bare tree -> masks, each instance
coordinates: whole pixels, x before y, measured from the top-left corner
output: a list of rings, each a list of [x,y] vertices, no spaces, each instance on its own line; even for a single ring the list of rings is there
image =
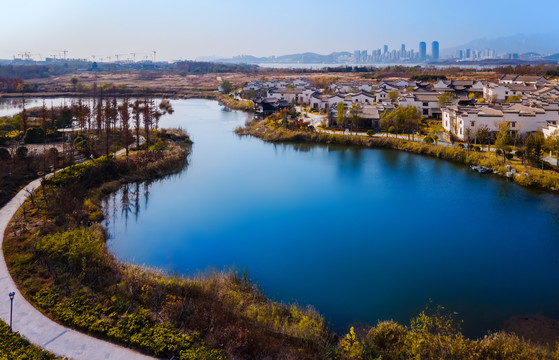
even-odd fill
[[[152,115],[151,111],[152,101],[146,97],[144,100],[143,115],[143,119],[145,132],[146,140],[146,145],[149,146],[150,142],[149,138],[150,130],[152,119]]]
[[[134,119],[134,126],[136,139],[136,143],[138,150],[140,146],[140,136],[141,120],[141,116],[143,112],[143,109],[142,104],[140,100],[135,100],[135,101],[132,106],[132,112]]]
[[[129,154],[129,146],[133,141],[132,137],[130,133],[130,118],[129,105],[128,98],[125,97],[123,103],[118,107],[119,111],[121,127],[121,139],[126,151],[126,156],[130,155]]]

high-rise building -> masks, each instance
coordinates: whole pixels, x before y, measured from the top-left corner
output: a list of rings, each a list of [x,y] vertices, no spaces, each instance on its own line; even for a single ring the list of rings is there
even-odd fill
[[[387,54],[388,52],[388,45],[384,45],[383,51],[383,55]]]
[[[361,62],[360,61],[360,52],[359,50],[355,50],[354,53],[354,61],[357,63]]]
[[[466,49],[465,54],[465,59],[471,59],[471,49]]]
[[[368,54],[367,50],[363,50],[362,49],[360,59],[361,61],[359,62],[364,63],[368,62]]]
[[[422,41],[422,42],[419,43],[419,60],[421,61],[425,61],[426,59],[426,43]]]
[[[406,50],[406,48],[405,44],[402,44],[401,46],[401,50],[402,54],[405,54]]]
[[[437,41],[433,41],[432,43],[431,56],[431,60],[434,61],[438,61],[439,57],[439,42]]]

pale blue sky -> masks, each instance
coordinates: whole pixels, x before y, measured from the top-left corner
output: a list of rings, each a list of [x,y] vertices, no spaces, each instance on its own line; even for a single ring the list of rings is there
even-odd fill
[[[270,1],[255,0],[225,1],[160,0],[156,1],[126,0],[0,0],[0,13],[4,24],[0,42],[0,58],[9,58],[24,51],[48,56],[66,48],[70,57],[111,56],[136,52],[138,60],[155,49],[159,60],[192,59],[200,56],[213,55],[227,57],[242,54],[259,56],[278,55],[308,51],[325,54],[335,51],[369,50],[388,44],[390,48],[398,48],[404,42],[408,49],[417,49],[419,41],[439,40],[442,49],[463,44],[475,38],[508,36],[518,33],[559,33],[559,2],[555,0],[508,1],[400,0],[353,0],[339,1],[317,0],[292,0]]]

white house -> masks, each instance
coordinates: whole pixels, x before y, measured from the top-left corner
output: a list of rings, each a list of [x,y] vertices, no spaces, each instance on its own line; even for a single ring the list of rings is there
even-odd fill
[[[373,105],[375,102],[375,98],[374,94],[364,91],[358,91],[360,92],[346,94],[344,97],[344,102],[349,106],[353,103],[358,103],[364,105]]]
[[[377,103],[378,102],[386,101],[388,98],[388,94],[389,90],[388,90],[381,88],[374,91]]]
[[[372,90],[372,85],[369,83],[360,83],[358,86],[358,90],[369,92],[373,91]]]
[[[465,140],[468,135],[474,137],[478,130],[485,127],[492,132],[497,131],[497,125],[503,121],[503,115],[502,111],[485,106],[479,107],[461,107],[454,106],[450,107],[442,108],[442,125],[446,132],[455,134],[460,140]]]
[[[279,89],[270,90],[267,97],[272,97],[281,100],[285,100],[288,104],[292,105],[296,105],[301,103],[302,97],[301,97],[303,90],[295,88],[296,89],[284,88],[277,88]]]
[[[386,109],[382,106],[376,105],[362,105],[359,111],[359,117],[360,119],[358,127],[364,129],[369,129],[371,128],[376,129],[380,129],[380,114]],[[332,108],[329,113],[328,120],[328,126],[333,127],[338,126],[337,119],[337,108]],[[347,113],[348,119],[350,116],[350,111],[351,110],[347,109]]]
[[[310,104],[310,101],[312,94],[316,92],[316,89],[310,88],[306,88],[302,90],[300,97],[300,103],[303,104],[307,105]]]
[[[508,97],[520,95],[521,96],[535,92],[537,89],[535,85],[527,85],[514,83],[505,85],[491,83],[484,86],[483,95],[486,101],[493,102],[504,102]]]
[[[551,136],[559,136],[559,125],[549,125],[547,126],[542,128],[542,130],[543,134],[546,139]]]
[[[414,92],[409,94],[405,95],[399,99],[399,103],[402,107],[415,106],[420,112],[422,116],[424,116],[436,119],[441,119],[441,111],[439,106],[438,101],[440,94],[437,92]]]
[[[538,76],[516,75],[503,75],[499,80],[499,84],[536,84],[540,85],[549,83],[547,79],[543,76]]]
[[[433,85],[433,89],[437,91],[446,91],[450,89],[449,85],[450,83],[450,81],[439,80],[438,82]]]
[[[264,83],[261,81],[255,81],[253,82],[249,82],[243,87],[243,91],[247,91],[251,90],[256,91],[260,90],[264,88]]]
[[[321,94],[320,92],[314,92],[310,98],[310,104],[311,108],[317,111],[322,110],[328,110],[334,107],[340,102],[344,101],[344,97],[338,94],[330,95]]]
[[[442,109],[442,123],[443,127],[447,132],[455,134],[461,140],[465,140],[468,135],[475,136],[478,130],[485,127],[491,132],[495,132],[499,131],[499,125],[506,121],[511,132],[516,132],[523,134],[539,131],[546,127],[559,123],[559,112],[555,111],[547,111],[543,108],[530,107],[519,104],[515,104],[508,107],[500,108],[495,108],[487,106],[463,107],[454,106],[448,107]]]
[[[299,78],[295,80],[294,80],[292,84],[297,88],[303,89],[304,88],[310,85],[311,81],[305,78]]]

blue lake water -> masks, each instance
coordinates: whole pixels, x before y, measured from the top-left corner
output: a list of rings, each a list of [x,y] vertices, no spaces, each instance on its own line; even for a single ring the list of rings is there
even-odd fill
[[[224,111],[217,102],[206,100],[178,100],[172,102],[175,113],[162,119],[162,127],[181,127],[189,132],[194,142],[189,166],[184,172],[147,184],[131,184],[107,200],[104,206],[110,235],[109,247],[119,260],[166,269],[173,273],[190,274],[211,269],[246,268],[250,278],[259,284],[266,294],[276,300],[314,306],[336,330],[343,331],[352,323],[392,319],[406,323],[421,311],[430,300],[458,313],[467,336],[479,336],[490,330],[499,329],[509,316],[536,313],[559,318],[559,198],[553,194],[522,188],[499,178],[474,173],[465,166],[441,160],[396,151],[306,144],[271,144],[252,137],[240,137],[232,132],[235,127],[243,124],[248,115],[234,111]],[[129,212],[122,209],[123,196],[130,198]]]

